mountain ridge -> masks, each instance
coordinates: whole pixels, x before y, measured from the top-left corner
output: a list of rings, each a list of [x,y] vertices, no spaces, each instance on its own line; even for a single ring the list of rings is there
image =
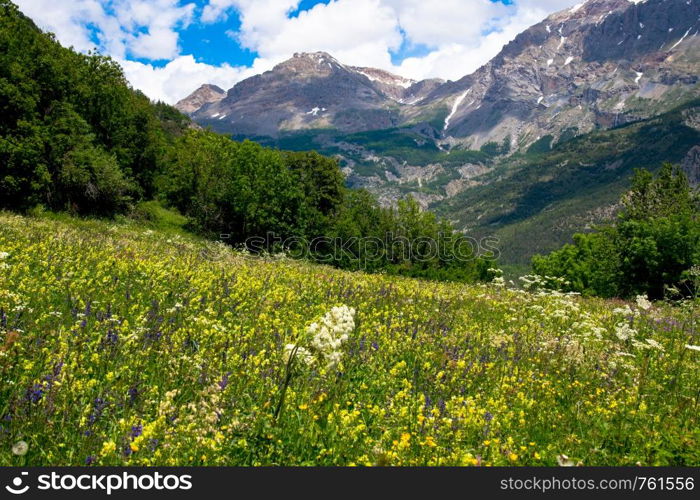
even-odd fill
[[[430,123],[446,146],[456,146],[477,149],[487,143],[510,140],[512,149],[527,147],[549,132],[556,138],[574,124],[584,132],[600,127],[606,128],[651,115],[626,101],[641,98],[659,102],[672,92],[698,92],[698,76],[692,71],[698,64],[692,52],[700,52],[700,5],[694,0],[651,0],[636,2],[628,0],[589,0],[572,8],[556,13],[521,33],[484,66],[454,82],[431,79],[418,82],[378,69],[346,66],[325,52],[296,54],[269,71],[242,81],[231,89],[230,95],[215,103],[206,103],[196,111],[179,106],[198,122],[222,132],[243,135],[275,137],[282,133],[306,130],[335,128],[345,133]],[[271,89],[269,84],[289,77],[289,88]],[[621,37],[614,47],[621,55],[614,58],[609,52],[613,37]],[[657,113],[671,109],[674,104],[661,103]],[[635,55],[636,59],[626,60],[629,54]]]

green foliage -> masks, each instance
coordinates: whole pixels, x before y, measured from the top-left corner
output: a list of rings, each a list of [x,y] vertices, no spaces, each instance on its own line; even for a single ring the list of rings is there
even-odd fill
[[[527,151],[528,154],[537,154],[546,153],[551,151],[554,138],[552,135],[545,135],[539,139],[530,146]]]
[[[282,153],[262,147],[249,141],[238,143],[212,132],[192,130],[177,140],[172,150],[170,160],[171,169],[160,179],[159,186],[166,199],[192,219],[197,230],[211,236],[226,234],[236,243],[242,243],[251,237],[264,236],[269,232],[284,238],[301,235],[310,218],[333,209],[331,187],[326,191],[316,191],[311,184],[315,182],[322,184],[328,180],[314,178],[314,175],[324,175],[320,168],[317,172],[289,168]],[[295,157],[295,165],[302,167],[299,157]]]
[[[348,193],[332,235],[343,244],[341,253],[335,255],[341,268],[357,270],[376,271],[382,270],[392,274],[438,280],[467,282],[490,281],[488,269],[495,267],[491,259],[477,255],[471,241],[455,231],[448,221],[438,219],[432,212],[423,211],[413,197],[399,201],[396,208],[382,208],[368,192],[360,190]]]
[[[68,210],[82,214],[112,215],[126,211],[131,200],[154,195],[154,176],[161,170],[169,135],[177,134],[187,126],[186,118],[164,104],[152,105],[144,95],[130,89],[119,66],[109,58],[94,54],[84,55],[61,47],[51,35],[44,34],[9,1],[1,0],[0,5],[0,195],[0,207],[24,210],[40,203],[53,210]]]
[[[481,152],[491,157],[499,156],[508,154],[511,149],[511,137],[507,136],[500,144],[496,142],[489,142],[483,145],[480,149]]]
[[[142,226],[165,233],[172,233],[184,236],[191,234],[186,231],[186,227],[189,221],[188,218],[182,215],[174,209],[167,208],[157,201],[147,201],[136,204],[129,215],[129,219]]]
[[[328,232],[343,200],[344,194],[344,178],[335,160],[321,155],[315,152],[284,152],[283,159],[293,178],[295,185],[301,188],[303,198],[297,220],[303,234],[307,235],[320,235]]]
[[[676,294],[696,294],[694,282],[689,279],[689,271],[700,263],[700,204],[697,196],[691,191],[686,177],[680,168],[666,163],[656,176],[645,170],[636,170],[631,190],[622,200],[623,208],[616,223],[595,233],[576,235],[574,245],[568,245],[545,257],[537,256],[532,260],[536,274],[566,278],[566,289],[590,295],[629,297],[644,294],[656,299],[663,298],[669,288]]]
[[[192,130],[176,140],[169,161],[171,168],[158,181],[159,189],[166,200],[191,219],[193,229],[210,237],[225,235],[228,242],[236,245],[243,244],[254,252],[290,250],[299,255],[347,269],[374,271],[444,280],[471,281],[488,278],[486,271],[492,263],[475,257],[469,242],[455,232],[447,222],[438,220],[434,214],[422,211],[413,199],[401,202],[396,210],[380,207],[376,199],[367,192],[346,189],[336,161],[315,153],[283,152],[267,149],[248,141],[237,143],[213,132]]]

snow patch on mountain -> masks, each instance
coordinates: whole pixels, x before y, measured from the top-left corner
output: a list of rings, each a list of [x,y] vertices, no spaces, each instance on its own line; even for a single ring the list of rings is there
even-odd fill
[[[391,85],[399,86],[406,89],[412,86],[416,81],[393,75],[387,73],[380,75],[379,71],[374,73],[376,74],[372,74],[362,69],[355,69],[355,72],[360,74],[366,77],[371,81]]]
[[[692,27],[688,29],[681,39],[672,46],[670,50],[672,50],[674,49],[684,41],[692,29]]]
[[[444,124],[443,131],[446,131],[448,129],[450,121],[457,111],[460,105],[466,97],[471,91],[473,89],[469,89],[462,94],[458,96],[453,104],[450,114],[446,118]]]

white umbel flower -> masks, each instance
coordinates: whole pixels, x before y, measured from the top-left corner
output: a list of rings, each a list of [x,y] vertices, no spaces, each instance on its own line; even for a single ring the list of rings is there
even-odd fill
[[[616,327],[615,334],[620,340],[625,341],[636,336],[637,335],[637,331],[633,329],[626,323],[620,322]]]
[[[316,352],[323,358],[327,368],[332,368],[338,365],[342,357],[341,347],[347,340],[350,334],[355,328],[355,309],[344,306],[334,307],[330,312],[323,316],[319,322],[313,323],[308,327],[307,332],[311,338],[311,345]]]
[[[12,447],[12,453],[15,455],[20,456],[24,456],[28,452],[29,446],[26,441],[21,440],[21,441],[16,442]]]
[[[289,359],[292,354],[296,348],[295,359],[303,365],[309,366],[313,365],[315,361],[313,356],[311,352],[304,348],[300,346],[293,344],[287,344],[284,348],[284,353],[283,358],[285,363],[289,363]]]
[[[636,297],[636,303],[639,308],[645,310],[649,310],[652,306],[652,304],[645,295],[641,295]]]

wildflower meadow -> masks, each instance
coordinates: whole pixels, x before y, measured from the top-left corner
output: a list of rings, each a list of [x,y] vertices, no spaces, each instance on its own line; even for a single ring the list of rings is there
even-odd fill
[[[219,244],[122,223],[25,217],[0,213],[0,465],[393,465],[700,465],[700,308],[697,302],[652,303],[642,297],[630,302],[582,298],[576,295],[517,288],[501,280],[489,285],[459,285],[343,271],[279,257],[256,258]]]

